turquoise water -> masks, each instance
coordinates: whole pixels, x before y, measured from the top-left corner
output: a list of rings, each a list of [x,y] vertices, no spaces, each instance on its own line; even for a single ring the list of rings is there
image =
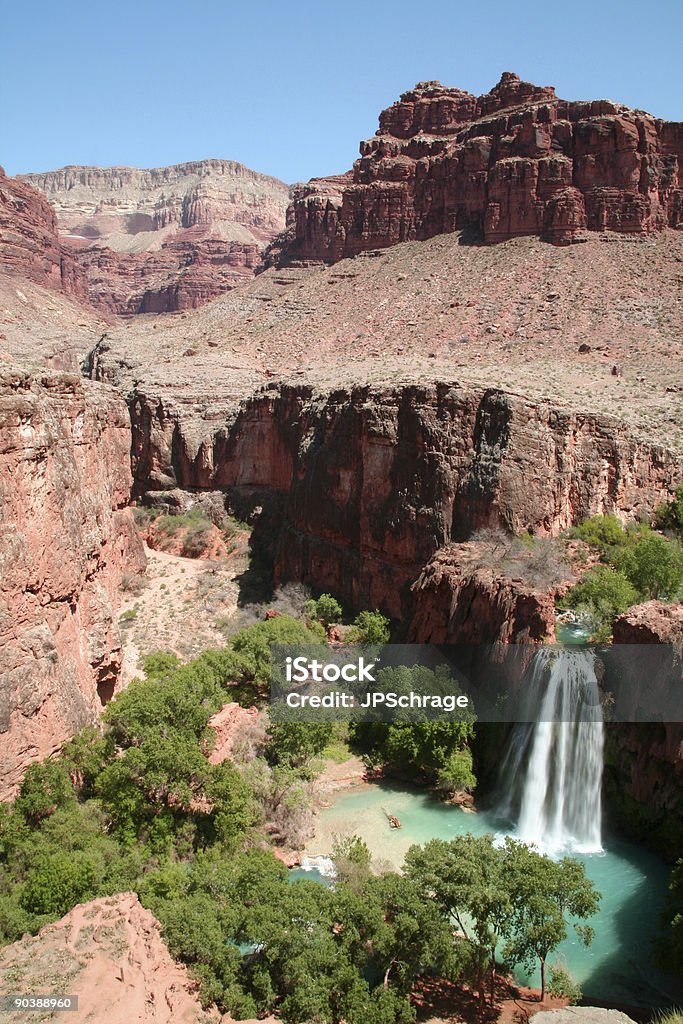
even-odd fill
[[[600,1000],[651,1007],[682,1000],[671,981],[655,973],[648,960],[651,942],[658,929],[661,909],[668,882],[668,867],[654,854],[618,838],[603,835],[604,854],[580,856],[588,875],[602,894],[600,911],[590,922],[596,933],[592,945],[586,949],[569,937],[558,949],[558,954],[586,995]],[[425,791],[380,782],[340,794],[331,806],[320,812],[318,837],[307,852],[320,855],[329,854],[334,834],[358,834],[368,843],[374,857],[399,868],[409,846],[436,838],[448,839],[468,832],[478,835],[501,832],[502,824],[485,812],[469,813],[443,803]],[[390,830],[385,811],[398,816],[402,826],[400,830]],[[317,873],[298,870],[291,877],[320,877]],[[520,975],[519,979],[538,985],[541,980]]]
[[[565,646],[572,646],[576,645],[587,644],[590,636],[589,632],[581,623],[557,623],[555,629],[556,640],[558,644]]]

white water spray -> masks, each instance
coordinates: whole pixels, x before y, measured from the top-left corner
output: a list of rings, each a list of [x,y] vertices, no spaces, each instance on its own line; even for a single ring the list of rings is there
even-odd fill
[[[594,657],[591,652],[548,649],[540,649],[535,657],[526,693],[531,722],[515,726],[501,768],[504,798],[500,813],[518,822],[514,836],[551,855],[567,852],[592,853],[601,851],[601,787],[603,756],[603,728],[599,689],[594,669]]]

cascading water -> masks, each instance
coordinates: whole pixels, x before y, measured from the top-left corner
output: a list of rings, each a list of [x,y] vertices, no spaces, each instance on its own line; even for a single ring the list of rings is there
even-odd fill
[[[516,822],[515,836],[552,856],[567,851],[589,853],[601,851],[601,787],[603,756],[603,726],[599,692],[592,652],[546,648],[537,651],[527,685],[526,697],[529,721],[514,727],[501,767],[501,779],[504,796],[500,809],[501,815]]]

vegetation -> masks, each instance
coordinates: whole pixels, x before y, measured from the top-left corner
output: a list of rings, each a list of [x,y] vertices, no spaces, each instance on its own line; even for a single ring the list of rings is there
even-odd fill
[[[493,992],[497,966],[545,962],[573,922],[586,942],[591,934],[580,923],[597,908],[597,896],[577,862],[554,863],[516,843],[496,848],[489,836],[411,848],[403,875],[373,866],[368,847],[358,836],[337,837],[332,852],[338,874],[334,889],[307,880],[290,884],[286,869],[266,847],[267,836],[299,846],[311,821],[310,781],[317,760],[330,745],[350,743],[371,762],[405,770],[449,791],[474,788],[470,744],[474,718],[445,722],[402,720],[347,727],[328,723],[266,722],[259,713],[230,760],[213,766],[207,758],[213,735],[208,719],[232,698],[246,706],[261,705],[269,683],[271,643],[322,644],[323,624],[335,611],[328,601],[308,623],[283,614],[236,632],[224,649],[206,652],[187,664],[162,651],[144,660],[145,675],[107,705],[102,730],[86,729],[67,744],[59,758],[29,768],[14,804],[0,808],[0,941],[9,942],[64,914],[78,902],[131,889],[160,919],[171,953],[186,963],[201,983],[201,999],[238,1019],[274,1013],[287,1024],[303,1020],[353,1024],[408,1024],[415,1016],[408,997],[418,976],[431,972]],[[396,690],[413,686],[453,692],[453,682],[442,670],[382,669],[380,683]],[[367,612],[353,624],[368,644],[384,642],[389,626],[379,612]]]
[[[571,921],[579,940],[588,945],[593,937],[591,929],[580,923],[596,912],[600,898],[579,862],[568,858],[556,862],[509,838],[500,846],[495,845],[491,834],[479,838],[465,834],[450,841],[432,840],[423,847],[411,847],[406,857],[405,872],[426,899],[434,899],[445,917],[454,919],[458,926],[456,941],[466,945],[464,960],[484,1002],[487,974],[490,982],[489,997],[493,1004],[497,963],[500,955],[509,967],[520,965],[531,969],[535,960],[540,964],[542,982],[541,1001],[545,998],[545,969],[548,956],[566,936]]]
[[[675,600],[680,596],[683,586],[683,546],[678,539],[661,535],[646,524],[635,524],[625,527],[612,515],[590,517],[570,532],[569,536],[583,541],[598,555],[599,563],[589,570],[580,581],[571,588],[559,604],[561,608],[576,610],[584,615],[591,624],[594,639],[601,641],[610,638],[613,619],[634,604],[651,599]],[[659,517],[676,519],[678,505],[673,501]]]
[[[670,530],[683,536],[683,483],[677,487],[674,497],[670,502],[661,505],[655,510],[654,523],[655,527],[662,530]]]
[[[657,945],[657,959],[665,969],[671,970],[675,975],[680,977],[683,973],[683,858],[678,860],[672,871],[669,887],[669,899],[664,921],[666,928],[666,933],[662,936]]]

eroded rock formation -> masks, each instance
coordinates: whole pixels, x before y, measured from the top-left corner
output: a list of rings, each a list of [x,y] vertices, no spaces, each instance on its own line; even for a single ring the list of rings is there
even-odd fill
[[[351,178],[318,179],[296,189],[288,216],[289,234],[278,260],[336,260],[365,251],[458,230],[489,244],[522,235],[537,235],[558,245],[578,240],[589,230],[642,234],[683,225],[683,125],[658,119],[609,100],[570,102],[556,98],[553,87],[538,87],[506,72],[491,92],[480,97],[433,82],[421,82],[380,115],[377,135],[362,144]]]
[[[84,275],[70,249],[59,240],[55,213],[43,195],[29,184],[6,176],[0,168],[0,263],[3,273],[16,275],[78,299],[86,299],[87,286]]]
[[[189,978],[186,968],[172,959],[162,938],[159,923],[152,913],[142,907],[135,893],[127,892],[78,905],[59,921],[45,926],[34,936],[25,938],[0,950],[0,980],[3,991],[31,993],[48,992],[78,995],[78,1010],[67,1015],[74,1021],[106,1020],[113,1024],[205,1024],[222,1019],[220,1013],[203,1013],[198,995],[198,985]]]
[[[137,395],[131,404],[134,473],[138,490],[176,484],[185,488],[253,490],[279,495],[281,508],[275,568],[279,581],[298,580],[337,594],[353,606],[379,606],[396,618],[409,619],[415,595],[409,589],[429,559],[448,542],[466,541],[478,527],[501,527],[512,533],[554,534],[584,516],[613,510],[628,520],[670,495],[680,470],[677,458],[664,449],[635,442],[626,427],[608,418],[569,412],[490,389],[446,385],[362,386],[325,393],[306,386],[271,385],[233,410],[226,426],[204,423],[203,437],[196,434],[196,422],[186,431],[183,409]]]
[[[683,843],[683,722],[647,723],[608,725],[609,745],[605,776],[611,806],[621,825],[635,837],[655,847],[672,860],[679,856]],[[632,648],[623,663],[624,682],[637,694],[642,710],[647,714],[650,710],[648,703],[651,694],[665,692],[666,687],[675,687],[678,693],[683,683],[683,606],[657,601],[650,601],[630,609],[615,621],[613,631],[615,644],[635,644],[662,645],[655,655],[648,652],[647,662],[640,662]]]
[[[496,550],[481,544],[471,543],[450,546],[439,551],[429,562],[414,585],[415,607],[408,635],[409,641],[438,644],[480,644],[554,641],[555,627],[554,604],[555,587],[549,585],[543,586],[515,576],[496,566]]]
[[[93,722],[117,686],[120,668],[120,640],[117,621],[118,589],[124,572],[141,572],[145,557],[128,506],[130,491],[130,424],[125,402],[111,389],[84,381],[76,375],[51,373],[35,374],[7,365],[0,373],[0,661],[0,799],[11,795],[28,764],[52,754],[81,726]]]
[[[251,276],[260,261],[263,246],[282,229],[289,192],[288,186],[276,179],[250,170],[235,161],[207,160],[141,171],[133,168],[66,167],[56,171],[23,176],[23,180],[41,190],[53,206],[63,239],[85,274],[89,301],[101,311],[123,315],[166,312],[196,308]]]

